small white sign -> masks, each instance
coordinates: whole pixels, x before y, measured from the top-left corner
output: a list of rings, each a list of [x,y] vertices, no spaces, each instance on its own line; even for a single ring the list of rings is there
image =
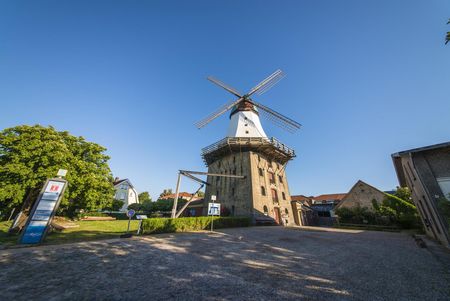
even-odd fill
[[[139,220],[147,219],[148,218],[147,215],[136,215],[136,219]]]
[[[50,181],[49,181],[47,185],[43,194],[42,199],[49,200],[57,200],[63,189],[65,184],[64,182]]]
[[[211,195],[211,201],[216,201],[216,195]]]
[[[67,172],[67,170],[63,169],[59,169],[57,173],[57,176],[64,177],[66,176]]]
[[[208,215],[216,216],[220,216],[220,203],[208,203]]]

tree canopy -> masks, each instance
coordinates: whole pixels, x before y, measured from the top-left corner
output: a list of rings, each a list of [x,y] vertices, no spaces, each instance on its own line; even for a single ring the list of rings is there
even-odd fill
[[[93,210],[106,208],[112,205],[114,190],[112,183],[113,179],[108,163],[109,158],[105,153],[106,149],[96,143],[88,142],[82,137],[74,137],[66,131],[60,132],[51,127],[22,125],[0,131],[0,210],[2,211],[21,206],[24,199],[29,192],[35,189],[39,189],[47,178],[55,177],[57,170],[61,168],[69,170],[66,177],[69,183],[60,206],[60,212],[71,215],[78,209]]]
[[[164,189],[162,193],[161,192],[160,197],[162,197],[172,194],[172,189],[168,188],[170,189]]]
[[[143,192],[138,195],[139,203],[151,202],[151,198],[149,194],[150,193],[146,191],[144,192]]]

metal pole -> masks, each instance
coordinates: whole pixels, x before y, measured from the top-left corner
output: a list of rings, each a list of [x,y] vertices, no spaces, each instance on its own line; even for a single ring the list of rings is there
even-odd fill
[[[140,221],[139,219],[139,223],[137,233],[139,236],[141,228],[142,224],[142,220],[143,222],[142,218]]]
[[[10,221],[14,213],[16,208],[13,208],[8,219],[8,221]]]
[[[127,229],[127,233],[129,233],[130,227],[131,217],[129,217],[128,225]]]
[[[211,214],[211,232],[213,232],[213,220],[214,222],[213,217],[215,216]],[[213,205],[214,204],[214,200],[212,200]]]
[[[176,190],[175,197],[172,210],[171,217],[171,218],[175,218],[176,216],[177,203],[179,195],[179,188],[181,180],[181,172],[179,172],[176,186]]]

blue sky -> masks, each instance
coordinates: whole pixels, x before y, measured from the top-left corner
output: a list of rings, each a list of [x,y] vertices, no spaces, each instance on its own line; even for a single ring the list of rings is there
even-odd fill
[[[295,134],[286,133],[263,120],[265,131],[295,149],[298,155],[287,168],[290,193],[310,195],[346,192],[359,178],[381,189],[393,189],[397,182],[390,154],[401,150],[448,141],[450,129],[450,45],[444,46],[444,34],[450,30],[450,1],[329,1],[1,1],[0,7],[0,129],[22,124],[52,125],[105,146],[111,158],[110,165],[115,176],[130,178],[140,192],[146,190],[156,197],[164,188],[174,188],[178,169],[205,170],[199,150],[225,136],[228,119],[226,115],[199,131],[192,124],[233,98],[230,94],[208,82],[205,77],[213,75],[244,92],[279,67],[288,75],[267,93],[254,99],[303,123],[303,128]],[[197,186],[185,179],[181,190],[193,191]]]

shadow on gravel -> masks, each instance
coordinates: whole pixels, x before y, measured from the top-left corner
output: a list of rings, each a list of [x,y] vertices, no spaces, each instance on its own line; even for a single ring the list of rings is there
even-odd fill
[[[384,235],[369,233],[358,234],[293,231],[276,227],[242,229],[229,229],[214,233],[188,233],[168,235],[144,236],[136,239],[115,241],[104,241],[57,246],[52,246],[0,253],[0,289],[4,299],[96,299],[107,300],[134,299],[165,300],[169,299],[190,300],[273,300],[296,299],[339,300],[396,300],[445,299],[449,296],[448,283],[434,268],[435,277],[421,274],[425,268],[433,270],[422,250],[415,247],[411,239],[395,234]],[[425,260],[425,266],[410,266],[417,261]],[[404,254],[391,254],[402,249]]]

